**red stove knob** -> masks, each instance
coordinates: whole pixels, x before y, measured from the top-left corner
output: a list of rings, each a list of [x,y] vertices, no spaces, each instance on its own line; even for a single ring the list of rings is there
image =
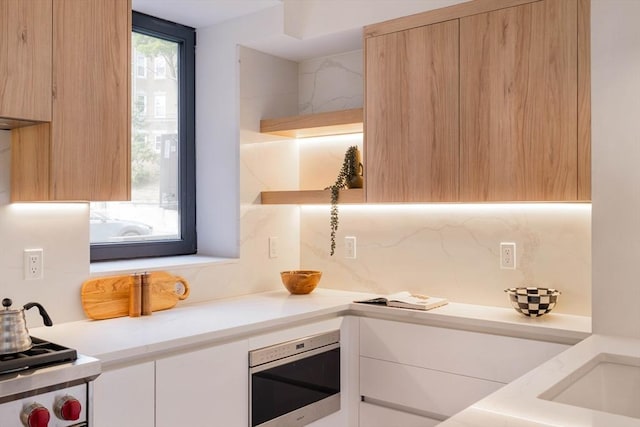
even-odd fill
[[[81,403],[74,397],[69,395],[65,395],[65,396],[57,400],[54,406],[54,413],[59,419],[64,420],[74,421],[79,419],[82,407]]]
[[[47,408],[37,403],[34,403],[24,408],[21,414],[21,421],[25,427],[47,427],[50,419],[50,414]]]

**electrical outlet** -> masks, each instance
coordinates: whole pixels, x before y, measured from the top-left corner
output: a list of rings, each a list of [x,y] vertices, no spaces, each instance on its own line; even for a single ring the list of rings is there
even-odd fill
[[[356,258],[356,237],[354,236],[346,236],[345,239],[345,258],[354,259]]]
[[[501,242],[500,245],[500,269],[516,269],[516,244],[512,242]]]
[[[24,249],[24,280],[34,280],[43,278],[43,249]]]
[[[269,258],[277,258],[279,250],[278,249],[278,237],[269,237]]]

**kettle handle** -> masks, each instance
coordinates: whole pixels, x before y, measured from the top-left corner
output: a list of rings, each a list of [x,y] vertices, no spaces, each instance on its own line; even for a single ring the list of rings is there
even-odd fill
[[[52,321],[50,317],[42,305],[38,303],[34,302],[30,302],[30,303],[25,304],[23,308],[26,310],[28,310],[34,306],[38,308],[39,312],[43,319],[44,325],[47,326],[51,326],[53,325]]]

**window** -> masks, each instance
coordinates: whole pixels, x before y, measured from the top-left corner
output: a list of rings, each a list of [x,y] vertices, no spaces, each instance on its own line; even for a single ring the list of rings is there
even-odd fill
[[[154,58],[154,78],[157,79],[162,79],[166,78],[166,62],[165,58],[161,56],[158,56]]]
[[[195,205],[195,29],[133,12],[132,59],[136,77],[146,77],[147,58],[154,58],[153,73],[164,75],[164,79],[157,81],[134,78],[132,82],[132,121],[131,162],[132,200],[128,202],[91,202],[90,207],[91,261],[191,254],[196,252]],[[147,92],[153,93],[153,116],[147,116]]]
[[[163,118],[167,115],[166,100],[166,94],[162,93],[156,93],[154,96],[154,114],[156,118]]]
[[[136,77],[141,78],[146,78],[147,72],[146,73],[147,68],[146,64],[147,60],[146,56],[142,53],[136,53],[136,64],[135,62]]]
[[[136,111],[139,115],[144,116],[147,114],[147,98],[145,94],[139,93],[136,96],[135,109],[135,113]]]

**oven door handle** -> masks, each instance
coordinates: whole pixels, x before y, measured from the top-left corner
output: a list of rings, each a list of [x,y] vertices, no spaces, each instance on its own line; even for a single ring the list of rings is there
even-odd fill
[[[318,348],[276,360],[253,367],[250,367],[249,371],[251,375],[252,374],[256,373],[282,365],[293,362],[313,356],[319,354],[327,352],[340,347],[340,343],[335,343],[329,345]]]

